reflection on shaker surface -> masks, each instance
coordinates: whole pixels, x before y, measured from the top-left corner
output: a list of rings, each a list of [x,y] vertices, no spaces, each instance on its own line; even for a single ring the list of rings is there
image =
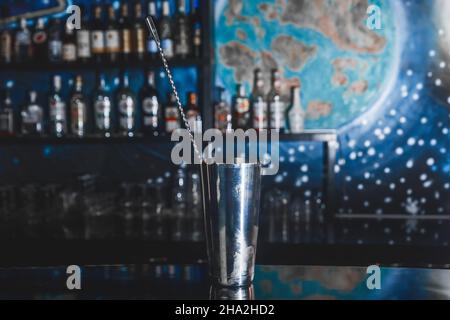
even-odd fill
[[[210,288],[210,300],[255,300],[254,288],[253,285],[246,287],[238,287],[232,288],[212,285]]]
[[[211,277],[219,284],[225,286],[243,286],[248,285],[253,281],[258,228],[260,203],[261,169],[258,163],[241,163],[239,164],[202,164],[202,182],[205,220],[208,255]]]

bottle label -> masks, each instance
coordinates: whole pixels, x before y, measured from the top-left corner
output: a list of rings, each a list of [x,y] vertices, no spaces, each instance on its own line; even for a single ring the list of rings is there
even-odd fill
[[[193,41],[194,45],[197,47],[201,46],[201,35],[199,34],[200,35],[195,34]]]
[[[0,38],[0,60],[2,60],[7,63],[11,62],[12,50],[12,38],[10,34],[6,31],[1,33]]]
[[[237,102],[236,109],[238,113],[245,113],[249,111],[249,101],[246,99],[239,99]]]
[[[96,30],[92,31],[92,52],[95,54],[100,54],[104,53],[105,49],[105,39],[104,32],[100,30]]]
[[[86,30],[79,30],[77,33],[77,48],[78,52],[77,53],[79,58],[89,58],[91,57],[90,38],[90,32]]]
[[[59,101],[51,100],[50,103],[50,117],[51,121],[65,121],[66,117],[66,111],[65,113],[66,105],[63,101]]]
[[[23,45],[23,46],[28,45],[29,45],[31,41],[30,36],[28,33],[24,32],[19,32],[16,36],[16,42],[18,46]]]
[[[143,120],[144,126],[156,128],[159,124],[158,118],[159,104],[156,98],[145,98],[142,103],[142,105],[144,116],[143,114],[144,119]]]
[[[107,31],[106,32],[106,51],[109,53],[118,53],[120,50],[120,36],[118,31],[116,30],[109,30]]]
[[[165,116],[166,130],[169,134],[170,133],[179,128],[180,128],[179,118],[178,109],[175,107],[166,107],[165,112]]]
[[[193,34],[194,34],[193,38],[193,42],[195,46],[200,46],[201,44],[201,24],[199,23],[195,23],[194,26],[194,30]]]
[[[150,53],[157,53],[158,50],[157,45],[155,41],[156,40],[151,39],[151,37],[148,38],[150,38],[147,43],[147,51]]]
[[[178,40],[176,46],[176,53],[179,55],[188,55],[189,53],[189,38],[187,26],[184,22],[180,24],[180,28],[178,31]]]
[[[40,32],[36,32],[33,36],[33,40],[32,38],[33,43],[39,45],[45,43],[47,40],[47,33],[43,31],[38,31]]]
[[[283,129],[285,124],[284,114],[285,112],[285,106],[284,102],[280,101],[272,101],[270,105],[270,127],[273,129]]]
[[[66,129],[66,111],[65,113],[66,106],[64,102],[62,101],[57,101],[52,99],[49,104],[50,114],[50,123],[52,132],[59,134],[61,134],[65,133]]]
[[[136,29],[136,52],[139,53],[144,53],[145,51],[145,33],[143,28],[140,28]]]
[[[253,107],[253,125],[255,129],[266,129],[267,127],[267,103],[264,101],[255,101]]]
[[[190,110],[191,111],[188,111],[186,115],[187,117],[188,123],[192,131],[196,133],[201,132],[201,121],[198,112]]]
[[[26,112],[22,112],[22,119],[23,123],[30,124],[39,124],[42,120],[42,111],[39,107],[35,106],[31,106],[33,107],[28,108]]]
[[[122,32],[122,53],[129,54],[127,53],[131,53],[131,31],[128,29],[123,29]]]
[[[87,116],[86,111],[86,106],[84,102],[79,99],[76,99],[76,100],[72,102],[71,109],[71,123],[72,133],[79,136],[84,135],[86,119]]]
[[[63,47],[63,60],[66,61],[71,62],[76,61],[77,57],[76,53],[77,49],[75,44],[64,44]]]
[[[228,117],[229,115],[227,109],[220,106],[218,107],[217,108],[215,114],[215,125],[216,129],[222,130],[226,130],[228,125]]]
[[[161,43],[162,47],[163,50],[166,56],[170,58],[171,56],[172,58],[174,54],[173,47],[173,41],[170,39],[163,39]]]
[[[49,42],[50,57],[53,58],[59,59],[62,55],[62,42],[58,40],[54,40]]]
[[[119,114],[120,112],[119,123],[120,129],[125,130],[134,130],[135,125],[134,120],[134,103],[133,99],[132,99],[128,97],[128,98],[120,100],[118,106]]]
[[[95,102],[94,106],[95,114],[96,128],[100,130],[109,130],[111,127],[111,104],[109,100],[99,100]]]

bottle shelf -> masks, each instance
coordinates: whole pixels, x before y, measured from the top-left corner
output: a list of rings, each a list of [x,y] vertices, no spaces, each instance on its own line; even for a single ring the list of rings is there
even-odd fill
[[[0,69],[3,71],[31,72],[42,71],[40,72],[70,71],[98,71],[108,69],[122,69],[145,68],[157,68],[163,66],[161,59],[157,58],[153,60],[145,59],[147,60],[133,60],[125,62],[96,62],[92,61],[84,63],[67,63],[31,62],[19,63],[1,64]],[[168,60],[169,67],[200,67],[204,65],[201,59],[195,58],[189,58],[185,59],[177,58]]]
[[[43,136],[10,136],[0,137],[0,145],[25,145],[34,144],[38,145],[43,144],[111,144],[136,143],[171,143],[171,135],[164,133],[158,136],[144,135],[140,133],[135,136],[131,137],[114,135],[110,137],[91,135],[84,137],[78,137],[70,136],[58,137],[45,135]],[[282,133],[279,137],[280,142],[311,141],[318,141],[327,142],[336,141],[336,132],[332,130],[312,130],[296,134],[288,134]]]
[[[114,135],[110,137],[91,135],[84,137],[78,137],[70,136],[58,137],[46,135],[42,136],[10,136],[0,137],[0,145],[38,145],[47,144],[51,145],[68,144],[115,144],[138,143],[175,143],[171,141],[171,135],[164,133],[158,136],[146,135],[140,133],[135,136],[131,137]],[[335,130],[308,130],[301,133],[291,134],[281,133],[279,136],[279,142],[289,142],[314,141],[329,142],[336,141],[337,137]]]
[[[110,137],[96,136],[76,137],[70,136],[65,137],[43,136],[22,136],[0,137],[0,145],[62,145],[81,144],[79,145],[88,144],[116,144],[139,143],[157,143],[161,144],[166,143],[171,143],[170,135],[151,136],[149,135],[138,135],[133,137],[121,136],[114,136]]]

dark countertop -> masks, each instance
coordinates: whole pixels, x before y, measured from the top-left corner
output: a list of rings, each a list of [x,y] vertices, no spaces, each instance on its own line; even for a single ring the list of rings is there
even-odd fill
[[[0,269],[0,299],[7,299],[211,299],[252,299],[262,300],[271,299],[450,299],[450,270],[398,268],[381,268],[381,289],[368,290],[366,283],[368,276],[366,268],[358,267],[276,266],[257,266],[253,289],[229,290],[212,286],[207,276],[207,270],[205,264],[181,265],[152,265],[141,265],[87,266],[81,267],[81,290],[68,290],[66,284],[67,278],[66,267],[24,268],[8,268]]]

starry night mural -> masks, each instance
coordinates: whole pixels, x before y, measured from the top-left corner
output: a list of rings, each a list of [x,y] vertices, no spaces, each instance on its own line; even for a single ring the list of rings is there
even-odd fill
[[[343,214],[407,215],[446,215],[450,213],[450,138],[450,84],[449,71],[450,25],[445,13],[450,11],[450,4],[445,1],[277,1],[262,1],[216,0],[216,83],[227,88],[234,88],[234,83],[241,82],[250,87],[254,68],[259,67],[265,71],[268,80],[270,68],[280,68],[284,74],[285,94],[293,83],[301,86],[302,103],[307,115],[305,126],[309,129],[333,128],[337,130],[339,137],[338,158],[334,168],[337,181],[338,213]],[[273,179],[282,188],[297,187],[297,193],[304,193],[306,197],[314,197],[314,183],[320,171],[316,168],[322,155],[320,147],[309,144],[288,142],[282,144],[282,165],[279,175]],[[392,222],[363,223],[359,232],[363,235],[375,228],[381,230],[376,241],[392,244],[410,242],[417,236],[448,245],[448,238],[443,231],[424,235],[428,230],[423,222],[409,220],[397,227],[402,238],[394,240],[395,228]],[[368,5],[377,5],[381,10],[381,30],[369,30],[366,25]],[[356,231],[343,222],[342,236]]]
[[[375,225],[380,232],[375,235],[373,240],[391,244],[413,241],[416,236],[431,243],[449,244],[444,232],[433,231],[447,228],[445,220],[439,220],[450,213],[450,159],[449,155],[450,101],[450,25],[446,14],[450,9],[448,1],[441,0],[389,1],[385,0],[319,1],[263,0],[254,1],[230,0],[215,0],[215,66],[216,84],[226,87],[229,98],[232,94],[237,81],[251,87],[253,68],[261,66],[267,77],[271,68],[278,67],[283,73],[283,90],[286,98],[289,86],[297,84],[301,86],[302,103],[307,115],[306,129],[336,129],[338,134],[338,152],[334,170],[336,175],[337,207],[336,213],[345,215],[370,214],[376,217],[395,216],[437,216],[430,234],[427,222],[414,220],[401,222],[398,227],[400,238],[392,238],[396,233],[391,221],[361,223],[359,233],[364,234]],[[278,176],[265,178],[266,189],[290,189],[294,194],[321,201],[320,179],[323,150],[319,144],[285,140],[281,145],[281,166]],[[20,154],[17,148],[3,149],[0,171],[6,181],[50,178],[42,174],[49,167],[53,168],[59,158],[72,159],[72,167],[81,172],[85,163],[79,160],[91,153],[90,148],[76,147],[48,147],[42,150],[41,158],[32,160]],[[138,178],[142,167],[151,170],[158,166],[145,164],[152,156],[152,163],[168,160],[168,153],[158,153],[158,149],[141,147],[147,155],[141,159],[130,157],[131,152],[124,152],[115,160],[104,155],[105,161],[133,164],[127,170],[112,170],[117,180],[125,173]],[[23,103],[25,90],[38,83],[44,94],[52,72],[33,73],[19,72],[13,76],[16,85],[13,92],[18,104]],[[183,83],[182,94],[195,88],[197,76],[193,67],[175,72],[177,83]],[[377,5],[381,10],[381,29],[368,30],[366,23],[368,5]],[[132,70],[132,85],[137,91],[143,81],[142,70]],[[347,233],[358,233],[344,220],[340,229],[343,240]],[[86,91],[93,90],[94,74],[86,74]],[[161,69],[158,83],[162,91],[167,92],[168,87]],[[116,79],[118,70],[113,70],[107,74],[110,79]],[[73,74],[61,72],[66,84]],[[11,74],[1,73],[1,81],[13,78]],[[105,172],[115,166],[111,164],[100,171]],[[32,170],[32,162],[42,170]],[[77,1],[76,4],[88,4],[90,1]],[[57,173],[63,175],[69,173],[62,169]],[[105,166],[103,161],[93,168]],[[64,95],[70,86],[64,86]],[[57,1],[47,3],[52,7]]]

